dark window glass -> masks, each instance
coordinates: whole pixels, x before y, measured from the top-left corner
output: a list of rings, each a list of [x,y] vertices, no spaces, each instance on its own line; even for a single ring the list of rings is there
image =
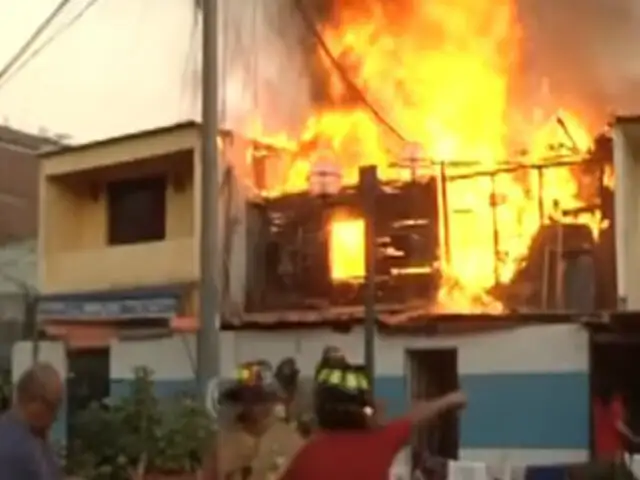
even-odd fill
[[[127,244],[163,240],[166,234],[166,194],[167,180],[165,176],[112,182],[107,185],[108,209],[108,241],[109,245]]]

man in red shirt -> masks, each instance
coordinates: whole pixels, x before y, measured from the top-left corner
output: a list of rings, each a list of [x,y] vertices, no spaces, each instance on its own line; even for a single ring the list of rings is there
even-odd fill
[[[599,396],[594,399],[593,409],[594,419],[595,449],[596,459],[606,461],[618,461],[622,459],[627,442],[638,442],[638,438],[633,434],[626,424],[626,414],[622,397],[621,395],[613,392],[613,388],[602,389]]]
[[[369,381],[362,372],[345,361],[341,366],[334,365],[317,373],[316,380],[316,419],[321,431],[298,452],[281,478],[283,480],[388,480],[390,468],[395,457],[404,445],[410,441],[412,428],[415,424],[428,421],[447,411],[461,409],[466,403],[466,397],[461,391],[454,392],[432,401],[425,401],[417,403],[408,415],[401,419],[379,426],[375,420],[374,406],[371,398]]]

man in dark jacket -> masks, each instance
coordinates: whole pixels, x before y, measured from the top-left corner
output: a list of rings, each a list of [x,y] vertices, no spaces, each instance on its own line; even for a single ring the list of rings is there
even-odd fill
[[[14,404],[12,409],[0,418],[0,477],[15,480],[62,480],[62,473],[53,451],[48,442],[48,433],[56,418],[63,396],[63,385],[60,376],[54,367],[46,363],[39,363],[34,365],[21,376],[16,385]]]

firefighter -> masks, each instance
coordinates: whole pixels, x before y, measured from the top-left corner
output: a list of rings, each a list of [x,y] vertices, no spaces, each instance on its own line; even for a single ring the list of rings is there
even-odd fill
[[[219,462],[223,480],[276,480],[283,469],[287,467],[289,461],[301,446],[302,440],[293,427],[277,418],[274,410],[279,401],[278,388],[270,364],[264,361],[243,363],[238,369],[235,382],[222,393],[220,400],[222,405],[234,406],[235,417],[229,426],[221,430],[219,445]]]
[[[461,391],[453,392],[435,400],[418,402],[404,418],[382,424],[375,416],[375,403],[372,399],[370,378],[360,368],[344,361],[326,362],[318,369],[315,380],[315,413],[318,424],[323,433],[310,440],[289,465],[281,480],[328,480],[379,479],[388,478],[392,461],[403,446],[409,442],[413,426],[431,421],[444,413],[462,408],[466,403],[466,396]]]
[[[296,429],[303,438],[308,438],[312,432],[313,426],[313,403],[310,389],[301,384],[299,380],[300,371],[295,360],[291,357],[287,357],[280,362],[276,368],[275,375],[281,390],[283,400],[280,413],[282,419]]]

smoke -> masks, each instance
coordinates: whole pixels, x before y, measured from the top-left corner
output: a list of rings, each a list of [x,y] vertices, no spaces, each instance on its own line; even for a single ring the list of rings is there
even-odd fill
[[[531,92],[548,81],[548,92],[556,103],[570,106],[586,116],[592,125],[597,124],[601,125],[612,112],[640,111],[640,57],[634,54],[634,45],[640,45],[640,4],[634,0],[556,0],[549,2],[534,0],[519,0],[518,8],[522,32],[522,70],[521,89]]]
[[[520,73],[514,80],[514,103],[533,107],[542,104],[550,108],[561,107],[576,111],[594,129],[600,128],[612,112],[620,113],[640,111],[640,56],[634,56],[633,47],[640,44],[640,4],[634,0],[555,0],[551,2],[536,0],[516,0],[521,31],[521,55],[516,70]],[[235,0],[223,0],[222,8],[224,23],[221,27],[221,109],[226,127],[249,133],[252,125],[259,121],[263,131],[272,133],[283,131],[295,134],[303,124],[314,103],[324,103],[327,99],[327,71],[318,67],[317,46],[302,21],[293,0]],[[330,22],[338,8],[354,8],[355,0],[302,0],[310,14],[321,22]],[[359,8],[381,2],[392,26],[394,15],[405,15],[417,0],[370,0],[358,2]]]
[[[221,112],[225,127],[250,135],[258,122],[262,131],[273,133],[283,131],[293,133],[300,127],[309,111],[310,83],[305,42],[306,34],[290,0],[265,1],[261,0],[224,0],[223,5],[221,29],[223,33],[220,44],[221,64]]]
[[[633,50],[635,45],[640,45],[640,4],[635,0],[564,0],[545,1],[535,0],[516,0],[521,31],[519,64],[512,70],[519,73],[512,78],[514,92],[513,107],[522,110],[565,108],[577,112],[593,130],[601,128],[611,113],[640,112],[640,55],[636,56]],[[324,11],[317,14],[318,18],[335,16],[338,9],[357,9],[366,15],[367,9],[375,5],[381,5],[388,19],[389,29],[393,29],[397,15],[404,16],[421,0],[333,0],[325,3]],[[312,7],[319,2],[307,1]]]

